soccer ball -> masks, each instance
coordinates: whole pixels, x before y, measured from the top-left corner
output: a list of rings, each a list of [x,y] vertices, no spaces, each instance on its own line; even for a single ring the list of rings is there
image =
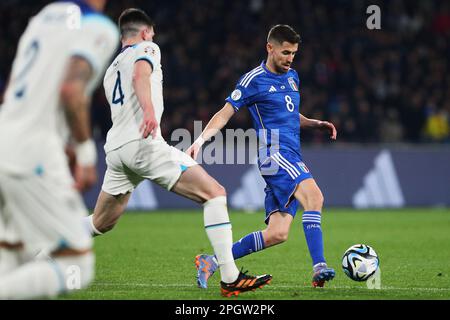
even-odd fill
[[[346,275],[351,279],[355,281],[365,281],[373,275],[374,275],[377,270],[379,266],[379,260],[378,256],[372,247],[364,244],[356,244],[347,249],[344,254],[342,260],[342,267]]]

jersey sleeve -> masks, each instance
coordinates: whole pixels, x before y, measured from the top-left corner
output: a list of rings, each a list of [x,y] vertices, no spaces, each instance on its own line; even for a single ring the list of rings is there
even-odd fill
[[[147,61],[152,67],[152,69],[156,69],[154,68],[159,65],[161,60],[161,54],[159,46],[156,43],[152,42],[147,41],[140,43],[135,49],[135,62],[143,60],[143,61]]]
[[[243,76],[238,82],[235,88],[231,93],[231,94],[224,100],[232,105],[236,112],[241,108],[250,105],[254,103],[257,91],[254,86],[251,85],[247,86],[243,85],[242,79],[245,77]]]
[[[119,44],[119,31],[113,22],[104,16],[97,14],[91,14],[82,18],[82,22],[80,30],[72,51],[72,56],[81,56],[89,62],[93,70],[94,74],[91,86],[94,86],[102,76],[113,55],[115,54]]]

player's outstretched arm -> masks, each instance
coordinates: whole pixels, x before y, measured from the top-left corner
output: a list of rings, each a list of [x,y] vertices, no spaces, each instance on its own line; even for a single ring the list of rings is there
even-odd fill
[[[310,119],[300,114],[300,122],[301,128],[318,128],[318,129],[326,131],[330,133],[330,137],[333,141],[337,139],[337,131],[335,127],[331,122],[318,120],[314,119]]]
[[[140,105],[143,111],[143,119],[140,128],[143,138],[147,138],[151,134],[154,139],[157,132],[158,124],[155,116],[154,109],[151,98],[151,85],[150,78],[152,71],[152,66],[146,61],[140,60],[135,63],[134,67],[132,84]]]
[[[91,132],[89,118],[89,107],[90,99],[86,93],[86,88],[88,83],[92,76],[92,70],[90,64],[84,59],[80,57],[72,57],[70,61],[66,76],[61,88],[61,99],[64,107],[67,120],[73,137],[78,144],[87,140],[91,137]]]
[[[76,143],[75,149],[76,157],[76,162],[74,174],[76,188],[81,191],[88,189],[95,183],[97,178],[96,171],[96,166],[97,156],[95,144],[91,138],[91,129],[89,108],[90,102],[90,98],[86,93],[87,86],[93,75],[93,72],[90,63],[81,57],[72,57],[69,64],[64,81],[61,87],[60,95],[69,128],[72,136]]]
[[[222,109],[217,112],[211,119],[205,128],[202,133],[192,145],[188,148],[189,149],[185,152],[195,160],[197,157],[198,153],[205,141],[207,141],[212,137],[226,125],[235,112],[233,107],[228,101]]]

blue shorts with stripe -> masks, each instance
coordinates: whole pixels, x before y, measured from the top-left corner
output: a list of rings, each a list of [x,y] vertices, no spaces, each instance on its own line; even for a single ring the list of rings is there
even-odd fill
[[[265,160],[260,167],[261,174],[267,185],[265,189],[266,196],[265,199],[265,207],[266,215],[265,222],[268,223],[271,214],[278,211],[290,214],[295,217],[299,204],[298,200],[294,197],[294,193],[298,184],[302,181],[313,177],[309,170],[302,160],[300,155],[286,151],[278,151]]]

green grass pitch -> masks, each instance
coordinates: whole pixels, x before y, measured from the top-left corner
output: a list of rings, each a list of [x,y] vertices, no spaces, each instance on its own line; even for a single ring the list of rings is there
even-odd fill
[[[418,209],[357,211],[352,209],[328,209],[323,212],[322,224],[325,246],[325,254],[329,265],[336,269],[337,276],[322,289],[311,288],[311,264],[299,216],[293,222],[288,241],[282,244],[237,260],[238,267],[243,267],[253,274],[269,273],[273,275],[272,284],[260,290],[243,294],[233,300],[257,299],[262,300],[365,299],[450,299],[450,209]],[[95,238],[96,266],[96,279],[89,288],[64,297],[62,299],[131,299],[210,300],[225,299],[220,296],[219,287],[220,275],[216,274],[211,278],[209,290],[201,290],[196,287],[194,260],[195,254],[212,251],[203,227],[203,216],[200,210],[180,211],[157,211],[150,214],[126,212],[113,231],[103,236]],[[365,283],[355,282],[346,277],[341,268],[341,256],[350,245],[364,243],[372,246],[379,255],[381,272],[381,290],[369,290]],[[233,226],[234,241],[253,231],[264,229],[263,212],[251,214],[231,210],[230,215]]]

